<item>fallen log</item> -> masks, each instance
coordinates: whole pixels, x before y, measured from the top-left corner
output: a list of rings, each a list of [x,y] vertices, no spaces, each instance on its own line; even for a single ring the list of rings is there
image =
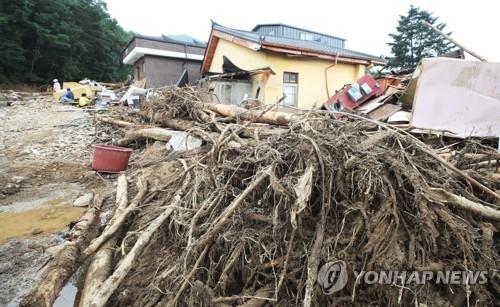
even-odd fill
[[[95,206],[89,209],[78,221],[71,230],[66,241],[48,264],[44,272],[35,286],[21,301],[20,306],[47,307],[51,307],[58,296],[61,290],[78,268],[79,264],[78,259],[82,250],[91,239],[94,234],[92,230],[99,220],[98,214],[102,201],[102,197],[100,202],[98,201]]]
[[[86,259],[92,255],[107,241],[118,231],[125,222],[127,218],[137,207],[144,197],[147,191],[147,183],[142,179],[144,178],[139,178],[137,183],[139,190],[137,194],[134,198],[129,206],[124,210],[122,214],[118,215],[115,214],[103,232],[99,237],[92,241],[90,245],[83,251],[80,257],[82,262]]]
[[[113,118],[99,114],[95,114],[94,117],[94,119],[100,122],[101,122],[118,126],[123,127],[132,128],[136,128],[140,125],[137,125],[137,124]]]
[[[450,193],[442,189],[435,188],[431,188],[429,192],[432,197],[436,200],[442,202],[456,206],[460,208],[479,215],[484,218],[491,220],[500,221],[500,211],[494,209],[490,207],[485,206],[481,204],[470,200],[464,197]]]
[[[175,119],[170,117],[164,116],[159,116],[152,110],[146,114],[138,113],[152,124],[158,124],[165,127],[177,130],[184,130],[184,131],[196,128],[197,127],[194,121],[179,119]]]
[[[294,114],[290,113],[270,111],[263,111],[249,110],[239,107],[231,105],[222,104],[214,103],[202,103],[201,105],[202,107],[214,112],[227,117],[239,118],[247,121],[265,123],[279,125],[287,125],[292,119]]]
[[[86,273],[84,285],[81,291],[80,301],[78,307],[88,307],[93,297],[98,290],[110,274],[112,269],[113,249],[117,239],[116,234],[104,244],[94,256],[88,268]],[[122,215],[127,206],[128,200],[127,178],[125,174],[122,174],[118,179],[116,195],[116,204],[115,215]]]
[[[174,197],[172,205],[167,207],[160,216],[155,219],[139,237],[134,246],[126,256],[121,260],[113,274],[108,278],[105,281],[91,300],[90,306],[95,307],[104,307],[108,300],[126,276],[132,267],[135,261],[140,255],[152,236],[164,222],[168,219],[180,202],[181,198],[180,193]]]
[[[96,114],[94,118],[98,121],[121,127],[130,128],[126,133],[124,138],[119,140],[115,145],[125,146],[135,141],[139,141],[148,139],[152,139],[164,142],[168,142],[175,132],[175,131],[158,127],[151,127],[140,125],[134,123],[116,119]],[[195,126],[191,121],[173,119],[168,121],[172,125],[167,125],[169,128],[186,131],[194,136],[199,137],[210,142],[210,138],[200,133],[195,128]]]
[[[129,129],[124,138],[119,140],[115,145],[125,146],[135,141],[139,141],[147,139],[151,139],[168,142],[168,135],[172,135],[172,131],[167,129],[163,129],[159,127],[148,127],[98,114],[96,114],[95,119],[101,122],[127,128]],[[177,130],[185,131],[208,142],[212,141],[211,137],[217,136],[216,133],[203,135],[194,121],[179,119],[175,119],[167,117],[159,117],[150,112],[146,115],[141,115],[154,124],[158,124],[164,127]],[[257,140],[285,133],[289,130],[276,127],[250,125],[246,124],[240,128],[237,134],[243,138],[251,138]],[[236,109],[240,109],[246,112],[252,112],[256,116],[250,117],[254,119],[265,113],[261,111],[249,111],[243,108],[233,107]],[[221,131],[225,129],[228,124],[218,123],[214,123]],[[203,117],[205,125],[212,122],[209,116]],[[282,112],[266,112],[264,116],[269,113],[273,116],[279,116],[275,114]],[[286,116],[292,115],[289,113],[282,113]],[[244,114],[241,118],[248,116]],[[275,121],[270,124],[276,124]]]
[[[488,168],[500,168],[500,160],[487,160],[485,161],[484,161],[473,163],[468,164],[467,167],[471,169]]]
[[[172,137],[174,133],[173,131],[162,128],[156,127],[152,127],[150,128],[132,129],[126,132],[124,138],[120,139],[117,143],[117,145],[124,146],[128,145],[133,142],[140,141],[144,141],[150,139],[164,142],[168,142]]]

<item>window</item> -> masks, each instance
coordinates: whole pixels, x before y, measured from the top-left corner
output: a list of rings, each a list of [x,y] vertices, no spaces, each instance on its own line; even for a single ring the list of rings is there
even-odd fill
[[[310,33],[300,33],[300,38],[301,40],[305,40],[312,41],[313,39],[313,35]]]
[[[283,92],[286,96],[285,101],[284,99],[283,104],[286,106],[292,106],[296,107],[297,106],[298,98],[298,73],[286,72],[284,72],[283,77]]]
[[[284,76],[283,82],[286,83],[298,83],[298,73],[284,72],[283,78]]]

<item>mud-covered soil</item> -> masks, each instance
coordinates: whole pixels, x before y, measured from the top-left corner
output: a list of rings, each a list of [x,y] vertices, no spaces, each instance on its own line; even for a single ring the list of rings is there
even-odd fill
[[[20,297],[30,289],[53,253],[64,240],[64,236],[69,227],[86,209],[73,207],[74,200],[83,194],[103,188],[106,183],[90,168],[92,145],[96,140],[91,114],[87,111],[55,103],[50,95],[38,93],[22,93],[0,92],[0,167],[0,306],[16,306]]]

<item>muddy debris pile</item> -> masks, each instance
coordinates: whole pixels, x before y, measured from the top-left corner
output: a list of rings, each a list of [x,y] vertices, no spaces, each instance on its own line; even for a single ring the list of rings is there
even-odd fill
[[[280,113],[265,106],[250,110],[228,105],[205,103],[205,94],[190,88],[166,89],[155,98],[142,104],[139,114],[117,110],[95,117],[100,129],[118,130],[113,142],[143,150],[155,142],[167,143],[178,130],[202,140],[202,146],[181,151],[168,151],[155,160],[138,161],[118,178],[116,196],[96,195],[93,206],[74,227],[63,247],[48,265],[39,283],[23,300],[22,306],[50,306],[68,279],[81,266],[86,272],[80,283],[76,306],[327,306],[442,306],[493,305],[500,292],[499,278],[492,270],[498,267],[500,204],[498,170],[490,164],[480,163],[500,158],[495,149],[480,140],[451,141],[443,138],[426,143],[403,130],[373,120],[347,115],[334,121],[330,112]],[[425,272],[485,272],[488,282],[435,283],[436,274],[424,282],[399,275],[388,282],[369,283],[358,272]],[[105,201],[117,203],[113,215],[98,234],[99,210]]]

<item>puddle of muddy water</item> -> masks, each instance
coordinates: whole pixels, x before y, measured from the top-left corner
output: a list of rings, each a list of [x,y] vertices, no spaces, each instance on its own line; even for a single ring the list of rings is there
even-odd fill
[[[71,222],[77,220],[83,213],[87,209],[69,206],[54,206],[50,207],[41,208],[18,212],[10,212],[0,213],[0,244],[5,243],[8,239],[16,237],[29,237],[42,234],[54,233],[61,230]]]
[[[19,212],[38,208],[49,205],[70,205],[77,196],[84,192],[80,185],[72,183],[66,184],[49,184],[37,187],[34,187],[20,191],[14,195],[11,195],[4,199],[0,199],[0,212]]]
[[[0,206],[0,244],[4,243],[11,238],[25,238],[45,234],[54,233],[61,230],[71,222],[77,220],[87,208],[72,207],[72,201],[80,194],[81,186],[68,184],[64,185],[56,185],[50,184],[42,187],[32,189],[12,196],[15,197],[9,204]]]

